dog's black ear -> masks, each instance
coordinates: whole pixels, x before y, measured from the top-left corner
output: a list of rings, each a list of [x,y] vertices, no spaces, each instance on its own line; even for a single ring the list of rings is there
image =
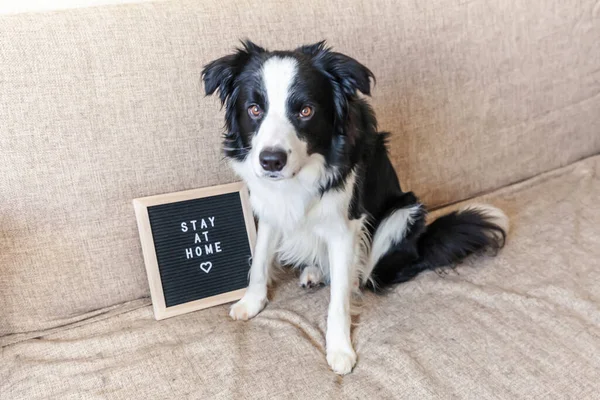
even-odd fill
[[[356,135],[349,123],[350,116],[350,103],[356,100],[358,91],[366,95],[370,95],[371,91],[371,79],[375,81],[374,74],[366,67],[354,59],[343,54],[331,51],[326,45],[325,40],[314,44],[303,46],[295,50],[310,57],[314,66],[324,74],[331,83],[336,114],[336,124],[338,131],[352,140]]]
[[[296,50],[313,58],[314,65],[322,71],[338,84],[343,91],[345,95],[351,98],[355,96],[357,91],[359,91],[366,95],[370,95],[371,91],[371,79],[375,81],[374,74],[365,66],[354,59],[343,54],[331,51],[324,40],[314,44],[302,46]]]
[[[244,40],[241,47],[236,49],[234,53],[215,60],[206,65],[202,72],[202,78],[204,82],[206,95],[211,95],[218,90],[221,103],[224,104],[226,100],[232,93],[235,79],[239,74],[250,58],[254,54],[267,51],[249,40]]]

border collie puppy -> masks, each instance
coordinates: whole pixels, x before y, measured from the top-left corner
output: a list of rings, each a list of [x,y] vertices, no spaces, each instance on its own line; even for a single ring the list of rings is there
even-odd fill
[[[369,95],[373,73],[351,57],[330,50],[323,42],[303,46],[291,51],[269,51],[245,40],[243,46],[233,53],[205,65],[202,75],[207,96],[217,92],[225,108],[224,152],[236,172],[247,184],[254,213],[259,220],[258,236],[246,295],[231,308],[230,315],[234,320],[246,320],[258,314],[267,305],[267,287],[274,261],[301,269],[300,282],[303,287],[329,283],[331,292],[327,321],[326,348],[328,365],[338,374],[349,374],[357,360],[350,338],[350,306],[352,292],[364,286],[376,288],[409,280],[422,271],[455,263],[472,253],[490,248],[497,249],[503,245],[508,229],[508,219],[501,210],[487,205],[472,206],[443,216],[426,227],[426,209],[412,192],[403,192],[387,153],[386,143],[387,133],[378,132],[374,111],[359,94]]]

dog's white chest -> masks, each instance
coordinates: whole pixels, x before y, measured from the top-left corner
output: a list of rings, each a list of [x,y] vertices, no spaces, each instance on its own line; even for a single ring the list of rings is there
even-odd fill
[[[282,263],[294,266],[315,266],[320,268],[327,277],[329,269],[327,241],[325,240],[327,229],[332,223],[339,226],[339,221],[332,221],[332,217],[324,218],[321,208],[318,204],[306,214],[305,218],[300,221],[281,230],[281,238],[278,253],[279,258]]]
[[[251,197],[253,207],[260,220],[273,226],[280,234],[279,246],[277,251],[278,257],[282,264],[297,266],[316,266],[322,269],[324,276],[328,275],[329,267],[327,245],[327,240],[348,228],[347,212],[349,200],[348,194],[344,191],[333,191],[320,196],[296,190],[290,190],[277,193],[254,192]]]
[[[282,264],[297,266],[312,266],[319,267],[327,280],[329,273],[328,243],[333,239],[347,234],[349,230],[360,232],[363,221],[356,223],[349,221],[348,211],[352,196],[355,178],[351,173],[342,189],[328,191],[323,194],[319,194],[317,180],[296,178],[288,181],[271,183],[256,179],[250,174],[247,178],[250,189],[252,206],[261,223],[269,224],[278,234],[277,255]],[[303,174],[311,175],[310,169]]]

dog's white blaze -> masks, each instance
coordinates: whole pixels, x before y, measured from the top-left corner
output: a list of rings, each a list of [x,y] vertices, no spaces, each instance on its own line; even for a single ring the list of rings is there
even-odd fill
[[[288,109],[288,101],[297,72],[298,65],[296,60],[292,58],[272,57],[266,61],[261,70],[263,84],[266,93],[267,107],[266,113],[257,133],[252,140],[252,149],[253,167],[259,176],[262,172],[258,157],[261,151],[267,148],[280,148],[288,153],[287,164],[281,172],[285,178],[290,178],[303,166],[307,158],[307,144],[298,138],[294,125],[290,122],[290,113]]]
[[[287,112],[287,102],[290,90],[297,73],[298,65],[296,59],[290,58],[272,57],[265,62],[262,68],[262,77],[268,100],[268,113],[277,115],[281,117],[285,117]],[[265,122],[269,119],[267,115]]]
[[[370,276],[373,269],[377,263],[393,245],[398,243],[405,237],[408,226],[413,222],[414,217],[418,212],[421,206],[417,205],[412,207],[399,209],[395,211],[381,222],[374,235],[368,265],[360,276],[364,283]]]

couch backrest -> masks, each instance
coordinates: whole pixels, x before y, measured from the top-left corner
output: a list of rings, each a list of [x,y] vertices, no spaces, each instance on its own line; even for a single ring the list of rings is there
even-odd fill
[[[287,48],[327,38],[331,45],[368,65],[378,77],[372,100],[382,129],[392,131],[392,158],[405,187],[415,191],[431,206],[457,201],[566,164],[600,151],[600,25],[594,0],[515,0],[495,2],[333,0],[325,2],[299,2],[222,0],[163,2],[0,17],[0,335],[44,329],[81,319],[94,310],[149,295],[131,200],[137,197],[206,186],[236,180],[220,156],[219,145],[223,122],[217,99],[203,97],[199,74],[204,63],[230,52],[240,38],[248,37],[269,48]]]

